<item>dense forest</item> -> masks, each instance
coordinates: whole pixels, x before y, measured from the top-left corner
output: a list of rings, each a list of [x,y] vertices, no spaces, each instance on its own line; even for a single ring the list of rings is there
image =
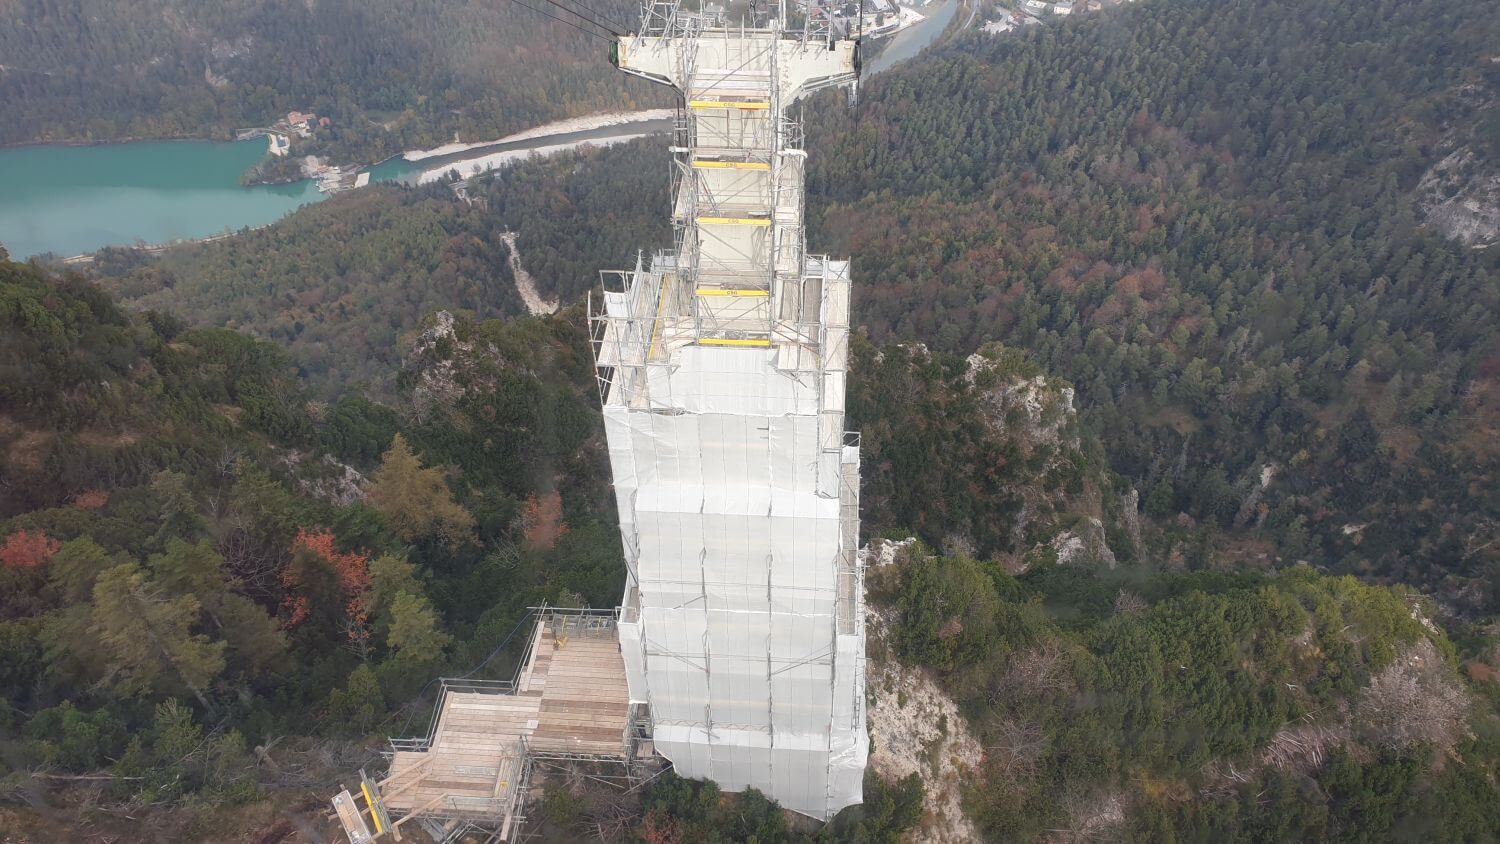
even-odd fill
[[[509,269],[509,253],[490,214],[455,201],[446,186],[435,185],[414,190],[383,186],[349,192],[289,216],[268,227],[226,239],[172,248],[157,259],[130,249],[106,249],[97,255],[92,269],[129,308],[168,310],[197,326],[235,328],[286,347],[304,375],[329,399],[358,386],[380,396],[389,396],[401,359],[401,339],[440,306],[479,318],[519,316],[525,312]]]
[[[524,315],[502,234],[514,230],[525,269],[567,303],[598,283],[600,269],[633,266],[637,248],[670,243],[669,223],[657,211],[665,205],[667,155],[658,139],[646,139],[585,154],[567,153],[501,171],[475,191],[487,205],[459,204],[443,183],[411,188],[383,185],[349,192],[237,237],[174,247],[155,257],[129,248],[98,252],[89,270],[129,308],[167,310],[195,327],[231,327],[286,347],[303,375],[325,400],[357,387],[376,397],[390,397],[404,345],[426,315],[440,307],[478,319]],[[597,183],[586,176],[609,173]]]
[[[1308,563],[1421,586],[1458,612],[1500,610],[1500,451],[1500,252],[1474,250],[1423,226],[1416,189],[1426,171],[1459,145],[1495,169],[1500,67],[1492,58],[1500,17],[1435,2],[1185,2],[1151,3],[1005,38],[969,37],[917,66],[870,82],[859,110],[823,109],[811,126],[811,240],[820,250],[855,255],[858,318],[875,341],[922,340],[943,351],[964,353],[991,339],[1028,350],[1043,369],[1076,384],[1088,439],[1099,441],[1154,517],[1177,515],[1273,542],[1274,548],[1243,547],[1242,555]]]
[[[99,822],[133,827],[139,841],[205,837],[207,827],[149,831],[152,823],[208,824],[204,811],[131,820],[131,808],[197,804],[222,808],[264,800],[267,788],[312,787],[367,751],[349,739],[383,729],[399,732],[405,704],[444,666],[474,667],[537,601],[608,604],[618,590],[620,573],[597,473],[597,418],[589,408],[592,379],[576,326],[564,319],[515,325],[464,323],[458,330],[507,353],[547,358],[545,370],[506,369],[486,381],[486,403],[505,395],[505,414],[479,427],[440,423],[468,406],[428,405],[421,422],[351,392],[334,404],[314,402],[282,349],[228,330],[192,330],[158,311],[130,317],[95,286],[24,265],[0,263],[0,612],[2,789],[13,798],[46,783],[30,772],[99,773],[106,801],[121,808]]]
[[[874,659],[898,659],[933,669],[984,749],[982,764],[964,783],[965,808],[985,840],[1278,841],[1492,841],[1500,823],[1495,779],[1500,770],[1500,693],[1490,676],[1473,685],[1460,675],[1452,643],[1424,617],[1432,608],[1412,590],[1375,587],[1298,566],[1276,574],[1173,573],[1046,565],[1012,577],[996,563],[936,555],[914,544],[868,576],[871,599],[892,624]],[[902,695],[903,688],[875,688],[873,695]]]
[[[230,137],[237,128],[268,126],[294,109],[332,119],[308,144],[299,141],[298,152],[329,154],[339,161],[374,162],[408,149],[432,147],[454,139],[493,139],[549,119],[664,102],[661,93],[614,72],[605,59],[608,43],[515,3],[460,0],[318,0],[235,0],[210,4],[165,0],[123,4],[99,0],[21,0],[0,5],[0,145],[52,141],[97,141],[147,137]],[[590,4],[600,14],[622,23],[638,14],[636,3],[599,0]]]
[[[1484,614],[1500,609],[1500,473],[1500,255],[1426,222],[1431,171],[1456,153],[1469,157],[1476,182],[1500,170],[1500,67],[1489,55],[1500,20],[1433,3],[1300,5],[1182,2],[1147,4],[1006,37],[968,36],[903,70],[873,78],[853,111],[831,97],[810,108],[810,242],[815,251],[854,255],[856,320],[876,344],[916,341],[961,357],[994,340],[1027,352],[1045,372],[1076,385],[1087,442],[1100,445],[1114,474],[1154,518],[1179,517],[1215,530],[1210,543],[1222,557],[1265,564],[1298,561],[1419,586],[1438,596],[1445,611]],[[623,266],[629,258],[597,249],[611,228],[633,226],[640,245],[663,245],[664,178],[589,158],[508,169],[489,183],[496,216],[513,230],[541,287],[567,300],[584,294],[601,266]],[[933,510],[963,505],[964,496],[913,496]],[[581,208],[608,227],[576,224]]]

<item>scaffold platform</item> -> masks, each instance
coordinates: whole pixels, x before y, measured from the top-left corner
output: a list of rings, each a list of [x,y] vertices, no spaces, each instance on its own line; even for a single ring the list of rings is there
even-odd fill
[[[616,612],[541,608],[523,660],[514,680],[442,679],[431,725],[425,737],[391,739],[388,776],[378,782],[362,777],[363,813],[347,790],[335,798],[334,807],[352,843],[401,839],[403,825],[421,819],[452,838],[471,828],[485,829],[500,841],[510,841],[523,820],[535,765],[539,762],[616,763],[628,774],[636,759],[636,729],[616,627]]]

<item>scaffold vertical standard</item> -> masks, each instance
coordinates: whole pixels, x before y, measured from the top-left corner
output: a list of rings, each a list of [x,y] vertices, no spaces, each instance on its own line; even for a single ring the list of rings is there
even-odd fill
[[[824,820],[860,799],[869,744],[865,724],[862,571],[857,557],[859,438],[843,430],[850,284],[847,262],[806,253],[803,223],[805,153],[800,122],[787,111],[792,102],[817,89],[856,83],[857,43],[841,36],[816,4],[797,29],[787,28],[785,6],[756,22],[732,25],[713,15],[659,1],[644,8],[641,29],[612,43],[613,60],[621,70],[674,88],[683,96],[673,149],[674,248],[604,276],[604,292],[590,298],[590,322],[628,576],[618,629],[632,703],[648,713],[656,749],[684,776],[712,779],[729,792],[755,787],[797,812]]]

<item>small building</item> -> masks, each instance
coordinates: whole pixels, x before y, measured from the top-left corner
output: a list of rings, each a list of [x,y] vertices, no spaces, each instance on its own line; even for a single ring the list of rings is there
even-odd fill
[[[1061,16],[1062,15],[1070,15],[1073,11],[1072,5],[1067,3],[1057,3],[1052,5],[1051,10],[1052,14]]]
[[[1003,7],[998,12],[998,17],[994,20],[988,22],[982,27],[982,31],[992,34],[1000,34],[1014,30],[1018,26],[1016,16]]]

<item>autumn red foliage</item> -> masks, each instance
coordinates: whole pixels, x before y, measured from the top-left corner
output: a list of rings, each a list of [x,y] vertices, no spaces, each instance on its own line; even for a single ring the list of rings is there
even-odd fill
[[[12,569],[38,569],[46,565],[59,550],[61,543],[49,537],[44,532],[22,530],[10,535],[0,547],[0,564]]]
[[[561,495],[555,490],[539,496],[533,494],[528,496],[523,507],[521,518],[523,535],[527,544],[531,547],[539,549],[552,549],[560,539],[569,532],[569,527],[563,520]]]
[[[682,844],[684,835],[680,822],[658,810],[652,810],[646,816],[638,832],[642,840],[650,844]]]
[[[78,494],[72,501],[72,505],[79,508],[95,510],[102,509],[107,503],[110,496],[109,492],[102,490],[88,490]]]
[[[350,639],[357,639],[367,635],[367,625],[370,608],[370,588],[369,555],[357,552],[340,553],[335,547],[335,537],[331,531],[309,531],[302,528],[293,542],[293,551],[308,551],[327,562],[336,574],[346,599],[344,613],[349,623]],[[301,585],[297,570],[289,565],[282,573],[282,584],[288,594],[282,605],[287,615],[284,626],[288,629],[294,628],[306,619],[311,609],[306,595],[299,594]]]

